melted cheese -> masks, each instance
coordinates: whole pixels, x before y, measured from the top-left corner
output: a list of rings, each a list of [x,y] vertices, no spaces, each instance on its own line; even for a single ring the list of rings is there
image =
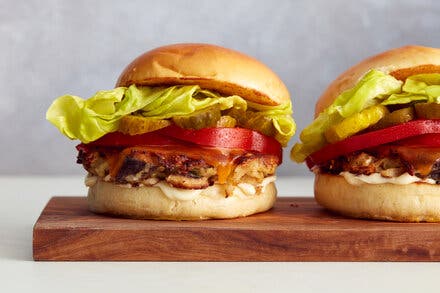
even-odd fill
[[[426,176],[432,171],[432,166],[439,160],[440,156],[440,148],[430,148],[410,147],[400,146],[398,147],[393,147],[394,150],[400,154],[402,158],[414,167],[416,173],[420,173],[421,175]]]
[[[233,164],[233,160],[230,160],[229,162],[222,164],[218,164],[217,167],[217,173],[218,179],[217,179],[219,184],[225,184],[229,176],[232,171],[234,166]]]
[[[341,172],[340,175],[344,177],[347,182],[352,185],[371,184],[384,184],[389,183],[387,184],[405,185],[414,183],[419,182],[421,183],[436,184],[435,180],[431,179],[422,179],[416,176],[413,176],[407,173],[405,173],[397,177],[386,178],[382,176],[378,173],[374,173],[370,175],[356,175],[349,172]]]
[[[222,184],[226,183],[227,179],[234,168],[234,160],[238,157],[243,155],[247,151],[239,149],[232,149],[210,148],[206,147],[202,148],[189,147],[185,146],[175,146],[172,148],[166,148],[155,146],[136,146],[126,148],[118,154],[111,154],[109,163],[110,167],[110,174],[112,178],[115,178],[119,170],[122,166],[127,156],[133,156],[142,161],[149,161],[149,155],[145,155],[148,153],[155,153],[170,157],[174,155],[185,155],[190,158],[203,160],[208,164],[215,167],[217,169],[218,179],[218,183]]]
[[[379,150],[382,154],[383,157],[389,156],[393,154],[397,154],[412,168],[414,173],[422,175],[424,177],[428,176],[432,171],[433,166],[440,158],[440,148],[434,147],[405,146],[394,145],[392,146],[384,146],[379,148]]]

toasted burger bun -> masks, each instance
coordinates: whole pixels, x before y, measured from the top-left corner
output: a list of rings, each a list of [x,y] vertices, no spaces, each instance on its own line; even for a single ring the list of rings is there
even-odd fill
[[[276,189],[274,183],[269,183],[261,192],[251,196],[238,196],[234,195],[227,197],[224,191],[224,186],[209,186],[219,192],[209,194],[205,192],[190,200],[179,200],[168,197],[159,187],[135,187],[129,188],[98,180],[94,185],[89,188],[88,197],[89,209],[94,212],[109,214],[133,218],[164,220],[187,220],[220,219],[242,217],[257,213],[266,211],[272,207],[276,198]]]
[[[403,185],[385,184],[373,184],[351,185],[340,175],[317,174],[315,180],[315,199],[323,206],[329,209],[349,216],[365,218],[410,222],[427,221],[440,221],[440,185],[435,185],[423,183],[415,183]],[[339,76],[336,80],[332,82],[317,102],[315,109],[315,117],[331,104],[340,93],[355,86],[359,79],[371,69],[377,69],[392,75],[397,79],[404,80],[410,75],[425,73],[440,73],[440,49],[417,46],[408,46],[400,48],[393,49],[367,59],[354,66]]]
[[[319,204],[331,210],[351,217],[377,219],[406,222],[422,222],[420,221],[435,222],[440,221],[440,189],[438,185],[423,183],[415,183],[406,185],[384,184],[371,184],[351,185],[341,175],[317,174],[315,180],[315,198]]]
[[[266,105],[278,105],[290,101],[289,92],[284,84],[275,73],[262,63],[248,56],[236,51],[217,46],[205,44],[175,44],[154,49],[143,54],[137,58],[124,69],[115,86],[146,85],[154,86],[169,85],[197,84],[206,89],[214,90],[226,95],[238,95],[249,101]]]

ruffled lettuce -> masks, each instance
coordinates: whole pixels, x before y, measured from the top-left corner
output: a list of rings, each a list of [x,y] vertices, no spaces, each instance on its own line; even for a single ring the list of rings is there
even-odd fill
[[[388,96],[401,91],[402,82],[389,75],[377,70],[371,70],[357,83],[355,87],[346,91],[339,95],[331,105],[327,108],[308,126],[301,132],[300,137],[301,143],[295,144],[291,152],[291,159],[297,162],[302,162],[312,153],[323,147],[327,142],[324,136],[324,132],[331,126],[340,122],[344,119],[371,106],[379,103]]]
[[[341,117],[346,118],[354,114],[359,112],[368,107],[376,104],[391,94],[400,92],[401,90],[402,82],[389,75],[377,70],[371,70],[357,83],[355,87],[344,92],[336,98],[332,105],[327,110],[329,114],[336,112],[340,114]]]
[[[99,91],[91,98],[84,100],[76,96],[66,95],[55,100],[49,108],[45,118],[58,128],[61,133],[71,139],[78,139],[84,143],[88,143],[96,140],[108,133],[118,130],[120,118],[135,112],[145,117],[160,119],[167,119],[179,115],[188,115],[192,113],[218,104],[221,110],[234,109],[245,111],[249,107],[258,111],[264,111],[270,118],[279,135],[290,138],[294,133],[295,125],[291,116],[292,111],[290,102],[283,105],[272,107],[250,103],[236,95],[223,97],[214,92],[200,89],[198,85],[190,86],[152,87],[145,86],[139,87],[133,85],[127,88],[121,87],[106,91]]]
[[[249,107],[252,111],[251,119],[246,122],[247,127],[261,131],[260,127],[266,119],[270,119],[275,131],[275,134],[266,134],[268,135],[272,135],[285,147],[292,136],[293,136],[296,130],[296,125],[292,117],[292,106],[291,102],[290,102],[276,106],[271,106],[263,105],[251,102],[247,102]]]
[[[107,133],[118,130],[118,120],[123,116],[129,114],[131,109],[142,107],[137,100],[123,100],[126,89],[121,87],[113,90],[97,92],[91,99],[84,100],[79,97],[69,95],[61,96],[52,103],[46,114],[46,119],[58,128],[61,133],[71,139],[79,139],[83,142],[87,143],[96,139]]]
[[[190,114],[198,110],[204,109],[217,104],[220,105],[221,110],[233,108],[242,109],[246,110],[247,105],[244,99],[235,95],[227,97],[222,97],[212,92],[205,90],[201,90],[199,86],[175,86],[167,88],[147,87],[137,87],[133,85],[127,90],[126,97],[129,100],[143,100],[143,106],[139,109],[141,115],[145,117],[153,117],[159,119],[167,119],[177,115],[181,116]],[[139,110],[135,109],[133,112]]]
[[[381,104],[385,105],[402,104],[407,104],[413,102],[421,102],[436,103],[440,103],[440,74],[435,73],[431,74],[420,74],[408,77],[403,85],[401,93],[393,94]]]

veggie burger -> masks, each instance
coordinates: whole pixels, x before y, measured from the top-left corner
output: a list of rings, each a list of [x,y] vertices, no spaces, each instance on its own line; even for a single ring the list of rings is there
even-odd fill
[[[385,52],[361,62],[342,74],[330,85],[317,102],[315,110],[315,120],[303,130],[300,136],[301,142],[296,144],[291,152],[291,158],[297,162],[306,161],[307,165],[315,174],[315,199],[324,207],[343,214],[355,217],[401,221],[440,221],[440,49],[415,46],[408,46]]]
[[[120,76],[114,89],[97,92],[94,96],[86,100],[70,95],[62,96],[55,100],[47,111],[46,118],[68,138],[81,140],[77,161],[89,172],[84,183],[89,187],[88,198],[89,209],[95,212],[137,218],[182,220],[241,217],[268,210],[272,207],[276,197],[275,178],[276,167],[282,162],[282,146],[286,146],[295,130],[289,93],[282,81],[267,67],[256,60],[238,52],[213,45],[201,44],[177,44],[158,48],[143,54],[127,66]]]

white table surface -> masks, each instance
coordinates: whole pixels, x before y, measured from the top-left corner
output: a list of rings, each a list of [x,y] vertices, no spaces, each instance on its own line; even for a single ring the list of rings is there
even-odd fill
[[[32,227],[49,198],[54,195],[84,195],[86,190],[84,186],[82,177],[12,177],[2,176],[0,180],[1,191],[0,204],[0,292],[122,292],[135,292],[134,290],[141,292],[182,292],[297,292],[423,292],[440,292],[440,285],[437,281],[440,276],[440,264],[436,263],[207,263],[113,262],[33,262],[32,257]],[[303,196],[312,194],[312,178],[278,178],[278,187],[280,195]]]

